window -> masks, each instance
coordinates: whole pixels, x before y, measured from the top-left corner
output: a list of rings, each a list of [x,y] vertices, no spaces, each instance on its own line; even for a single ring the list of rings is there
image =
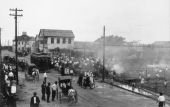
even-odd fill
[[[20,42],[18,42],[18,45],[20,45]]]
[[[68,39],[68,44],[71,44],[71,38]]]
[[[54,44],[54,38],[51,38],[51,44]]]
[[[67,43],[66,42],[66,38],[63,38],[63,44]]]
[[[60,38],[57,38],[57,42],[59,45],[60,41]]]
[[[47,38],[44,38],[43,40],[43,44],[47,44]]]

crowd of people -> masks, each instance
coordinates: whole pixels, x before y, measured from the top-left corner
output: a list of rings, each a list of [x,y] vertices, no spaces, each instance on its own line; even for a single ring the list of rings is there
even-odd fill
[[[7,102],[5,103],[9,104],[11,103],[15,100],[16,90],[16,68],[13,64],[7,63],[3,63],[3,67],[2,68],[4,76],[4,82],[3,89],[4,87],[3,91],[4,89],[3,93]]]
[[[64,75],[73,75],[73,74],[75,75],[84,74],[84,72],[91,71],[93,72],[98,71],[102,69],[102,66],[101,66],[99,58],[90,57],[82,58],[70,57],[64,54],[59,54],[61,55],[58,55],[52,58],[54,59],[51,60],[51,64],[59,71],[61,71],[61,74]]]
[[[59,81],[54,81],[54,83],[49,82],[48,77],[46,72],[44,72],[43,77],[43,82],[41,86],[41,95],[42,93],[41,100],[43,101],[47,101],[47,103],[51,103],[49,102],[51,101],[55,101],[55,99],[58,99],[59,93],[60,92],[64,93],[68,95],[74,90],[71,85],[72,84],[67,83],[63,84],[65,83],[60,83],[60,87],[59,85]],[[31,96],[30,106],[33,107],[39,107],[40,100],[36,93],[37,92],[34,92],[32,98]],[[35,100],[32,99],[36,98],[35,99]],[[51,97],[51,100],[50,99]]]
[[[97,73],[95,72],[100,73],[100,70],[102,70],[102,64],[99,59],[100,58],[90,57],[78,58],[76,57],[70,57],[62,53],[52,58],[51,63],[52,66],[59,72],[64,76],[67,75],[80,75],[79,79],[81,76],[83,81],[83,78],[89,78],[89,81],[94,81],[94,79],[90,78],[101,74],[95,74]],[[53,82],[55,83],[51,83],[47,81],[48,77],[46,71],[43,75],[44,80],[41,86],[41,91],[42,95],[41,99],[44,101],[48,101],[46,102],[49,103],[51,97],[51,101],[55,101],[55,98],[59,99],[58,98],[58,92],[62,90],[67,90],[72,89],[71,85],[66,83],[60,84],[56,81]],[[16,70],[15,66],[14,66],[10,64],[3,64],[3,68],[4,74],[5,84],[7,88],[7,95],[15,94],[16,92]],[[40,100],[36,92],[34,92],[30,102],[31,107],[38,107],[40,102]],[[160,97],[158,99],[159,105],[164,105],[165,98],[163,95],[163,93],[160,93]],[[82,81],[78,83],[82,85]],[[160,106],[158,107],[162,107],[164,106]],[[69,94],[68,92],[67,94]],[[64,89],[61,89],[62,88]]]
[[[55,101],[56,96],[59,97],[57,95],[59,87],[58,89],[58,83],[56,80],[51,86],[51,83],[49,82],[47,82],[47,75],[46,71],[43,75],[43,82],[41,86],[41,92],[42,96],[41,99],[43,101],[47,101],[47,103],[50,103],[50,98],[51,96],[51,100],[54,101]],[[39,97],[38,97],[36,92],[34,92],[32,98],[31,96],[30,107],[39,107],[40,101]]]

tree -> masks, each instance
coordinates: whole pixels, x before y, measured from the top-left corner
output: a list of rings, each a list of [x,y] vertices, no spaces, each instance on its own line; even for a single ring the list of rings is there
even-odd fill
[[[125,38],[120,36],[119,36],[109,35],[111,36],[107,36],[106,35],[105,40],[106,45],[122,45],[126,43]],[[97,39],[97,40],[94,41],[98,43],[103,43],[103,41],[104,37],[102,35],[102,37]]]

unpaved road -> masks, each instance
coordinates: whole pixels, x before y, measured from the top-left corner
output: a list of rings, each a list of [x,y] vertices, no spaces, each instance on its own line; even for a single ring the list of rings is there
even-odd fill
[[[64,101],[63,101],[60,105],[58,101],[56,101],[48,103],[44,101],[41,101],[40,107],[157,107],[157,103],[156,102],[152,100],[139,95],[120,89],[116,87],[111,87],[110,85],[102,83],[96,83],[96,88],[94,89],[88,89],[90,88],[85,89],[80,87],[76,84],[76,79],[75,81],[73,77],[73,86],[78,92],[78,103],[76,104],[74,104],[70,102]],[[40,87],[42,83],[42,74],[40,74],[40,81],[35,83],[34,83],[31,81],[25,81],[24,73],[19,73],[20,82],[20,86],[18,88],[18,95],[19,99],[17,102],[17,107],[29,107],[30,99],[32,95],[33,92],[37,92],[39,97],[41,98],[41,89]],[[57,76],[56,72],[52,71],[54,72],[48,73],[48,81],[53,82],[57,80]]]

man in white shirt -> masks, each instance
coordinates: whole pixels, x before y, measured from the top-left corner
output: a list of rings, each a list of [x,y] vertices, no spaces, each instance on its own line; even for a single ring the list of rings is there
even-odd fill
[[[52,92],[52,101],[54,101],[56,94],[57,90],[58,92],[58,87],[57,82],[56,80],[55,83],[51,86]]]
[[[46,84],[47,77],[47,73],[45,71],[43,75],[44,81]]]
[[[160,96],[158,98],[158,107],[164,107],[165,105],[165,98],[163,94],[164,93],[160,93]]]
[[[8,76],[11,81],[14,77],[14,75],[12,71],[10,71],[8,75]]]

